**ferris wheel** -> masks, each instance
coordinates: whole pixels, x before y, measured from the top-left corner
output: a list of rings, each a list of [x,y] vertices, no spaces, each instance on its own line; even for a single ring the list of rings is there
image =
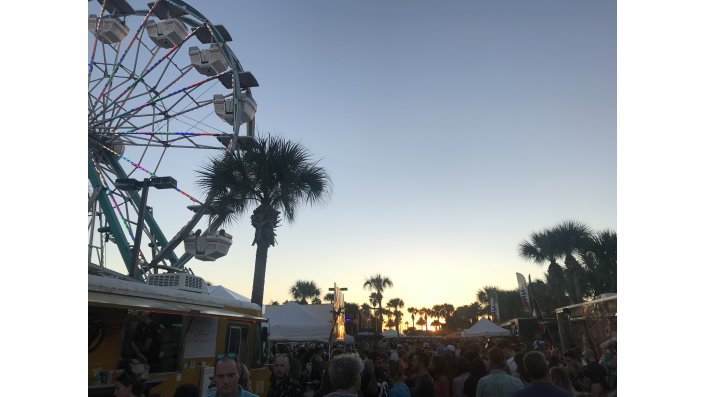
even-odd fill
[[[198,163],[185,171],[182,165],[193,161],[195,152],[208,152],[202,159],[224,150],[237,150],[253,139],[256,106],[250,89],[259,85],[252,74],[244,69],[227,44],[232,40],[228,31],[221,25],[215,25],[191,6],[180,0],[161,0],[133,6],[125,0],[98,0],[89,2],[88,95],[88,232],[88,252],[89,266],[105,267],[110,257],[118,257],[131,276],[140,280],[147,272],[159,269],[180,270],[189,259],[213,260],[227,253],[231,240],[229,234],[207,227],[204,233],[190,233],[208,210],[203,203],[179,184],[180,176],[172,173],[195,173]],[[148,201],[150,189],[164,189],[172,197],[182,201],[176,205],[193,209],[182,219],[173,220],[174,214],[167,210],[159,211],[160,201]],[[181,228],[169,236],[160,226],[157,219],[180,223]],[[183,241],[186,248],[184,254],[178,255],[175,250]]]

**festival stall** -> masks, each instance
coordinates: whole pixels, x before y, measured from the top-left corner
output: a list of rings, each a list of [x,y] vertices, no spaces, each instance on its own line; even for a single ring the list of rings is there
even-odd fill
[[[462,331],[461,334],[462,337],[489,337],[510,336],[512,332],[495,324],[485,318],[481,318],[476,324],[469,328]]]
[[[280,342],[328,342],[331,334],[332,320],[332,314],[329,314],[329,319],[325,320],[322,314],[322,310],[312,309],[316,311],[307,310],[306,305],[300,305],[295,302],[289,302],[282,305],[270,305],[266,306],[265,315],[269,320],[269,334],[270,340]],[[313,306],[325,306],[327,305],[310,305]],[[332,304],[328,306],[332,308]]]

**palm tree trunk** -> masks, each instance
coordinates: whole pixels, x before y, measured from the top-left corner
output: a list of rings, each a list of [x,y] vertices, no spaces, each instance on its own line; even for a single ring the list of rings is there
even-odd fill
[[[265,281],[267,258],[269,245],[265,243],[257,243],[255,266],[251,298],[251,302],[262,306]]]

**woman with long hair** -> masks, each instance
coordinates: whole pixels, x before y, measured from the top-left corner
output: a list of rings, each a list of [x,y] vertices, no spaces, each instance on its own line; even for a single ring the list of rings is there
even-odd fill
[[[466,380],[464,384],[463,390],[463,394],[469,397],[476,397],[477,384],[480,379],[485,376],[489,373],[486,366],[484,361],[481,358],[477,357],[470,361],[470,368],[469,370],[470,374]]]
[[[452,387],[449,368],[444,357],[440,355],[432,357],[431,365],[429,371],[434,381],[434,388],[436,397],[452,397]]]

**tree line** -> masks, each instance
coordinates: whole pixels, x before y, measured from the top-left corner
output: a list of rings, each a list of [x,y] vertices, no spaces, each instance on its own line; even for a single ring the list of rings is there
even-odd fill
[[[530,289],[532,307],[542,315],[549,316],[556,308],[593,299],[601,294],[617,291],[617,234],[611,230],[593,231],[583,223],[575,221],[565,221],[555,226],[531,233],[529,237],[518,245],[519,256],[540,266],[549,265],[542,278],[531,280]],[[390,277],[377,273],[366,278],[362,287],[370,292],[367,302],[361,304],[345,302],[345,310],[347,318],[356,319],[361,315],[375,319],[376,331],[381,332],[382,326],[399,331],[402,324],[419,331],[429,331],[430,326],[437,331],[449,332],[470,327],[482,316],[490,316],[490,298],[496,295],[499,308],[500,320],[525,317],[533,315],[525,312],[518,289],[504,289],[494,286],[486,286],[477,291],[475,302],[457,307],[448,303],[437,304],[427,307],[405,307],[404,300],[397,297],[389,299],[385,304],[383,293],[394,285]],[[297,280],[288,291],[295,302],[302,304],[321,303],[321,291],[314,281]],[[327,293],[322,300],[333,303],[333,293]],[[403,321],[406,313],[411,323]]]

